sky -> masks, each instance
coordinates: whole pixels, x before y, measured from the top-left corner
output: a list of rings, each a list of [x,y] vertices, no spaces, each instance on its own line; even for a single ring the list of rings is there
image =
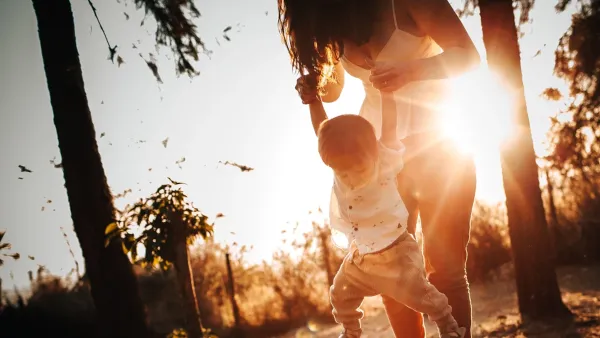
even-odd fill
[[[150,194],[170,178],[188,183],[184,188],[193,203],[212,219],[220,212],[226,216],[215,221],[215,239],[224,243],[254,246],[247,258],[254,263],[267,258],[281,245],[281,232],[291,230],[296,222],[306,224],[315,218],[308,213],[321,207],[326,211],[331,185],[331,172],[320,162],[307,108],[301,104],[294,89],[296,75],[292,72],[287,52],[279,37],[276,20],[276,0],[208,0],[197,3],[202,16],[197,22],[200,34],[211,51],[210,57],[203,55],[198,65],[201,75],[195,78],[175,77],[169,49],[154,50],[152,20],[140,27],[143,14],[124,0],[95,1],[95,5],[111,45],[116,45],[125,62],[119,67],[108,60],[108,47],[86,0],[72,0],[78,47],[88,99],[96,130],[99,149],[110,186],[115,195],[131,188],[133,192],[115,203],[120,208]],[[0,272],[4,285],[26,285],[28,271],[43,265],[55,274],[64,275],[75,266],[63,236],[64,231],[77,259],[81,261],[81,252],[72,226],[62,171],[53,167],[51,161],[61,162],[41,57],[36,21],[31,2],[20,0],[1,0],[0,5],[0,183],[4,188],[0,193],[1,230],[6,230],[5,240],[23,257],[18,261],[6,260]],[[548,86],[564,88],[564,84],[552,75],[555,46],[571,22],[569,14],[555,15],[552,1],[538,1],[521,42],[524,79],[536,152],[543,155],[549,119],[565,103],[544,101],[539,94]],[[467,109],[476,122],[468,128],[474,137],[498,134],[495,121],[502,121],[502,114],[492,102],[502,101],[501,97],[487,97],[479,79],[490,79],[481,71],[456,81],[461,96],[476,102]],[[492,138],[471,144],[478,166],[477,197],[489,202],[500,202],[504,200],[496,142]],[[360,81],[348,77],[340,100],[326,106],[330,116],[357,112],[364,96]],[[478,15],[462,20],[485,60]],[[140,52],[147,57],[149,51],[157,55],[164,84],[158,84],[140,56]],[[249,173],[220,163],[231,161],[256,168]],[[226,42],[222,32],[228,25],[233,27]],[[33,173],[20,173],[18,165],[25,165]]]

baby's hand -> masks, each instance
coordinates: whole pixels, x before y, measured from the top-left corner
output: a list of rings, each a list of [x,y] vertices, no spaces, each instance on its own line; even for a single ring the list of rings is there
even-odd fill
[[[301,99],[303,104],[310,104],[320,99],[317,88],[317,80],[315,76],[309,75],[303,75],[298,78],[297,83],[295,87]]]

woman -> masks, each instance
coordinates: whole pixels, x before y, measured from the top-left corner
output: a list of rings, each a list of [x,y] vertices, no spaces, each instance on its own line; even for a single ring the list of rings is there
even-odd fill
[[[466,273],[467,246],[469,238],[471,213],[475,192],[475,167],[472,158],[460,152],[450,140],[444,137],[441,127],[443,119],[443,103],[448,92],[448,78],[465,72],[479,65],[479,56],[470,38],[447,0],[278,0],[280,30],[291,57],[293,67],[301,73],[317,79],[318,99],[328,103],[339,99],[344,83],[344,71],[363,81],[366,96],[359,114],[371,122],[379,135],[381,128],[380,91],[394,92],[398,115],[398,134],[406,147],[405,166],[398,178],[398,189],[410,212],[409,230],[414,233],[418,215],[420,214],[424,238],[424,253],[431,283],[447,296],[458,324],[468,328],[466,337],[470,337],[471,317],[470,295]],[[384,296],[383,302],[396,337],[424,337],[423,319],[421,315]]]

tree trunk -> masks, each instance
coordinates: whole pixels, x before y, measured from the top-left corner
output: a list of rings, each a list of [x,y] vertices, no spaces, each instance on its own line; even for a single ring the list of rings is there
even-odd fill
[[[554,185],[551,178],[550,173],[550,169],[546,168],[545,170],[545,174],[547,182],[548,196],[548,202],[550,210],[550,225],[553,227],[558,227],[560,226],[558,218],[558,212],[556,207],[556,203],[554,197]]]
[[[97,146],[94,128],[87,100],[77,48],[73,17],[69,0],[32,0],[37,19],[42,55],[62,160],[65,184],[75,231],[81,246],[92,295],[98,316],[100,333],[107,337],[148,337],[150,333],[146,324],[143,304],[139,296],[137,281],[128,258],[123,252],[119,240],[105,248],[105,227],[115,220],[115,212],[112,196],[107,183]]]
[[[479,4],[484,43],[486,48],[488,64],[493,72],[503,76],[514,100],[514,132],[502,146],[501,153],[502,171],[508,217],[509,233],[514,260],[519,311],[523,320],[541,320],[556,317],[565,317],[571,314],[562,301],[553,264],[551,260],[549,236],[539,184],[538,173],[523,86],[519,44],[514,15],[512,0],[480,0]]]
[[[555,264],[562,253],[563,254],[564,243],[561,233],[560,225],[558,219],[558,212],[556,207],[556,203],[554,197],[554,186],[550,174],[550,169],[546,167],[544,171],[547,183],[548,201],[549,213],[550,221],[548,225],[549,230],[550,234],[550,243],[552,256],[552,260]]]
[[[239,307],[235,297],[235,281],[234,279],[230,261],[230,256],[227,252],[225,256],[226,260],[226,265],[228,276],[228,292],[230,296],[230,300],[231,302],[234,320],[234,331],[233,333],[235,337],[239,337],[243,336],[243,332],[242,332],[240,324],[241,324]]]
[[[171,230],[173,235],[173,242],[175,246],[175,261],[173,262],[177,273],[177,278],[180,287],[185,313],[185,327],[189,338],[198,338],[203,337],[203,329],[201,321],[200,312],[196,295],[194,281],[189,256],[189,249],[187,243],[187,238],[184,224],[182,222],[182,215],[176,215],[171,219],[173,222]]]

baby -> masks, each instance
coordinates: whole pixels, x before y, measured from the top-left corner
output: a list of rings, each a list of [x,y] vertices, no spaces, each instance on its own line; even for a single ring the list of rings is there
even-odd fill
[[[296,87],[304,103],[309,105],[313,127],[318,139],[318,150],[322,161],[335,172],[330,207],[330,224],[333,232],[343,233],[350,244],[349,252],[345,257],[335,277],[329,293],[334,319],[345,328],[339,338],[359,338],[362,332],[360,321],[364,314],[359,308],[365,297],[384,294],[417,311],[427,314],[437,325],[442,338],[451,337],[464,337],[466,329],[459,326],[453,316],[446,296],[438,291],[426,278],[423,256],[415,238],[406,231],[408,212],[397,190],[396,177],[403,167],[404,146],[396,139],[397,115],[393,94],[382,92],[382,136],[377,140],[374,129],[368,121],[357,115],[342,115],[329,120],[314,85],[315,81],[307,76],[299,77]]]

